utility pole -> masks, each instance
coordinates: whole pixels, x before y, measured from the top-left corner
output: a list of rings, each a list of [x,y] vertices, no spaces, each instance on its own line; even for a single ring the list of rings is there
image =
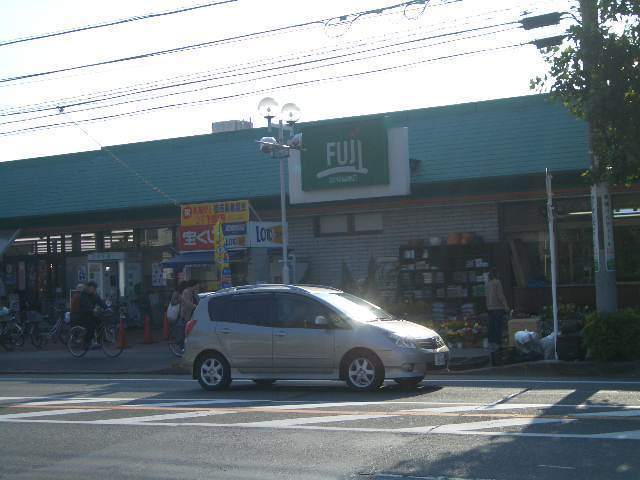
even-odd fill
[[[591,196],[594,260],[596,296],[596,304],[598,312],[609,312],[617,310],[617,289],[616,280],[612,206],[608,183],[602,179],[602,173],[598,158],[594,151],[593,145],[594,139],[597,135],[593,120],[597,114],[598,96],[601,94],[597,69],[600,45],[597,41],[598,35],[598,0],[579,0],[580,11],[582,20],[583,34],[580,45],[582,51],[587,93],[587,114],[590,162],[594,180],[591,190]]]

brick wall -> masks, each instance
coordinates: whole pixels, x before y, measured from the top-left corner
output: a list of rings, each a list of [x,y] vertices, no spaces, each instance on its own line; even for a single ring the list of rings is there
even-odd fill
[[[341,267],[343,259],[348,266],[355,279],[366,278],[367,267],[370,256],[397,256],[399,247],[412,239],[427,239],[431,236],[444,236],[454,232],[474,232],[483,237],[486,242],[498,241],[498,219],[497,206],[494,204],[479,205],[425,207],[383,211],[383,231],[375,234],[327,237],[316,237],[314,233],[314,216],[289,218],[289,228],[290,246],[298,258],[307,260],[309,264],[311,280],[316,283],[339,286],[341,282]]]

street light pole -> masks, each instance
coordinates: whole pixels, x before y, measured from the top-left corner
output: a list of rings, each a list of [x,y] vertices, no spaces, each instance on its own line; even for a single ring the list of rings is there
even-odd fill
[[[284,127],[283,120],[279,118],[279,138],[266,137],[260,140],[261,150],[265,153],[270,153],[273,159],[278,158],[280,165],[280,192],[282,235],[282,284],[288,284],[291,282],[289,269],[288,250],[288,226],[286,214],[286,208],[285,163],[289,156],[289,152],[292,147],[284,143]],[[272,121],[275,117],[275,111],[278,105],[274,99],[267,97],[262,100],[258,107],[261,113],[267,120],[270,134]],[[295,123],[299,120],[300,114],[300,110],[294,103],[288,103],[283,106],[280,114],[285,117],[287,123],[291,129],[292,135]]]
[[[289,284],[290,282],[288,262],[288,228],[286,216],[286,204],[285,181],[285,161],[286,157],[281,153],[279,157],[280,165],[280,192],[281,212],[282,234],[282,242],[283,240],[282,252],[283,256],[282,261],[282,280],[283,284]],[[284,134],[284,129],[282,120],[279,120],[279,141],[282,145]]]

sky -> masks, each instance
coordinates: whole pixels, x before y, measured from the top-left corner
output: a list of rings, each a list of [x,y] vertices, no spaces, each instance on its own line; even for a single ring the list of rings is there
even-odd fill
[[[418,5],[362,15],[357,19],[351,14],[397,4],[402,0],[321,0],[241,0],[188,12],[0,47],[0,79],[88,64],[325,19],[334,19],[303,27],[187,51],[80,70],[13,81],[0,81],[0,162],[89,150],[105,146],[210,133],[212,121],[252,120],[257,127],[266,124],[257,107],[261,99],[269,95],[280,103],[295,102],[301,109],[301,121],[307,121],[511,97],[531,94],[530,80],[548,69],[534,46],[509,47],[559,33],[567,25],[524,31],[516,22],[525,11],[534,14],[566,10],[570,0],[430,0],[424,8]],[[0,4],[0,42],[48,32],[200,4],[207,0],[3,0]],[[60,127],[17,132],[26,128],[49,126],[56,123],[68,123]],[[108,119],[102,118],[151,108],[156,110]],[[108,97],[107,101],[76,104],[98,98]],[[40,108],[50,108],[36,113],[15,113]],[[132,89],[155,90],[131,95]],[[63,115],[54,108],[61,105],[66,107]],[[163,108],[176,103],[183,104],[175,108]]]

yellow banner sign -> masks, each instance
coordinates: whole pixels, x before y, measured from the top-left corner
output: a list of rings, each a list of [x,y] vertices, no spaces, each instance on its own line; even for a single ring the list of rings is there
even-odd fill
[[[181,205],[181,226],[214,225],[219,222],[225,223],[240,222],[249,222],[249,204],[248,200],[239,200],[237,201],[218,202],[212,203],[188,204]]]

